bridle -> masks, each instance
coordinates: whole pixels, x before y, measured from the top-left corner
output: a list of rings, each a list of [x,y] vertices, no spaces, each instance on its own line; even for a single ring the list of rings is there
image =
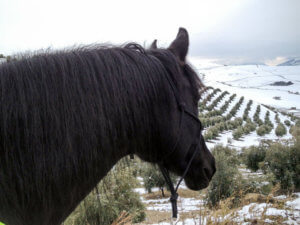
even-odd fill
[[[163,158],[158,164],[161,171],[167,184],[169,187],[171,194],[170,201],[172,205],[172,216],[173,218],[177,218],[177,212],[178,214],[177,205],[178,194],[177,191],[178,189],[180,184],[185,177],[189,170],[193,160],[194,159],[197,152],[200,151],[199,145],[201,136],[202,126],[201,122],[198,117],[191,112],[187,109],[184,101],[181,101],[178,90],[169,76],[166,76],[167,80],[170,85],[174,95],[180,111],[180,115],[179,130],[177,138],[175,143],[171,151],[166,155]],[[193,148],[194,150],[193,154],[189,161],[187,166],[183,174],[179,180],[175,188],[171,180],[168,170],[164,167],[163,163],[165,159],[170,157],[175,151],[178,145],[181,135],[182,131],[182,127],[184,116],[185,114],[194,120],[199,124],[198,135],[197,137],[192,144],[190,148],[190,149]]]
[[[173,218],[177,218],[178,211],[177,208],[177,204],[178,194],[177,192],[180,184],[185,177],[189,170],[193,160],[194,159],[197,152],[200,151],[199,147],[201,136],[201,132],[203,128],[201,122],[198,117],[188,110],[184,101],[181,101],[178,90],[175,85],[174,83],[169,76],[166,76],[166,77],[175,97],[178,107],[180,111],[180,115],[179,130],[176,141],[172,149],[167,155],[163,156],[161,161],[157,162],[161,171],[166,182],[169,187],[171,194],[170,201],[172,205],[172,216]],[[182,131],[182,127],[184,115],[185,114],[194,120],[199,124],[198,135],[194,142],[193,144],[192,142],[190,149],[194,147],[194,151],[192,156],[189,161],[187,166],[183,174],[179,180],[175,188],[172,182],[170,177],[169,172],[164,166],[163,164],[165,160],[166,159],[170,157],[175,151],[178,145],[181,135]],[[131,153],[129,158],[133,159],[134,158],[133,153]],[[168,71],[167,69],[168,73],[171,73]]]

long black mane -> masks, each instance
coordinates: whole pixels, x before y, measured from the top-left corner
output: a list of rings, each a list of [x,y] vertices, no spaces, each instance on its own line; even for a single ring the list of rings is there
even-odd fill
[[[31,224],[38,224],[38,221],[45,221],[45,224],[56,224],[61,218],[53,218],[53,214],[60,215],[64,197],[73,195],[72,203],[82,199],[97,183],[101,174],[101,168],[106,166],[106,158],[120,158],[113,154],[125,154],[124,146],[130,147],[130,151],[135,152],[138,147],[140,151],[151,152],[154,146],[151,142],[158,133],[155,122],[159,116],[156,110],[159,104],[166,108],[171,107],[170,97],[173,93],[165,76],[171,76],[179,91],[181,87],[180,77],[175,77],[179,72],[180,68],[175,56],[168,50],[147,50],[136,44],[132,43],[122,47],[111,47],[94,45],[61,51],[47,51],[43,53],[26,55],[17,60],[0,64],[0,218],[9,218],[9,222],[20,225],[24,220]],[[183,65],[184,73],[191,82],[196,99],[201,82],[188,65]],[[65,217],[75,208],[73,203],[64,212]],[[31,212],[40,212],[40,218],[36,217],[36,222],[31,216]],[[79,189],[78,182],[84,186]],[[144,137],[142,141],[139,137]]]

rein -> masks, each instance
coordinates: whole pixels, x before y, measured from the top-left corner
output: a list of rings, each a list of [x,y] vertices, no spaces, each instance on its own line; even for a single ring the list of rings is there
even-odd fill
[[[158,163],[159,167],[170,190],[171,194],[170,201],[172,205],[172,216],[173,218],[177,218],[178,211],[177,206],[178,193],[177,192],[180,184],[185,177],[189,170],[193,160],[196,154],[199,150],[199,146],[202,128],[202,126],[201,122],[198,117],[188,110],[186,109],[185,104],[184,102],[180,101],[180,98],[178,94],[179,93],[176,87],[171,79],[168,76],[166,77],[172,89],[178,105],[179,106],[180,114],[179,131],[177,139],[171,152],[166,155],[162,161]],[[163,165],[163,161],[174,153],[176,149],[180,139],[182,131],[182,124],[184,116],[185,113],[187,115],[196,121],[199,125],[199,134],[197,139],[196,137],[195,143],[192,144],[190,148],[194,148],[192,157],[191,157],[187,166],[183,174],[177,184],[175,189],[170,177],[169,172]]]

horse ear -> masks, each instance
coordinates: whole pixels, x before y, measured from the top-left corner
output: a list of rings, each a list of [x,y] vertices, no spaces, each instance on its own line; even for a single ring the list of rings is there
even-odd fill
[[[187,30],[184,28],[179,28],[179,30],[176,38],[171,44],[168,49],[172,51],[180,60],[180,61],[185,62],[185,58],[187,54],[189,45],[189,38]]]
[[[157,39],[155,39],[150,46],[150,49],[157,49]]]

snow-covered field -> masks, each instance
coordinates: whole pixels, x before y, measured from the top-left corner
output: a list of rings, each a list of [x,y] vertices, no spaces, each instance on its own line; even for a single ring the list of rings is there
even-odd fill
[[[300,116],[300,94],[299,96],[300,88],[300,66],[277,66],[255,65],[248,65],[228,66],[220,65],[193,58],[189,60],[194,67],[203,78],[205,85],[214,87],[215,88],[219,88],[224,91],[226,90],[231,93],[235,93],[239,95],[253,100],[259,103],[273,106],[277,108],[281,108],[289,110],[293,107],[296,107],[296,113]],[[269,84],[282,81],[286,82],[290,81],[294,84],[287,86],[273,86]],[[281,98],[281,100],[274,99],[276,96]]]
[[[280,66],[250,65],[227,66],[215,64],[209,61],[192,58],[190,61],[200,76],[206,86],[211,86],[215,88],[219,88],[223,91],[228,91],[230,94],[225,96],[215,109],[220,108],[225,101],[228,100],[231,94],[238,94],[227,109],[227,113],[237,103],[241,96],[245,97],[244,101],[234,118],[243,116],[243,113],[249,100],[254,100],[248,117],[252,118],[255,112],[257,105],[261,106],[260,118],[263,122],[267,111],[270,111],[270,119],[276,127],[275,113],[262,105],[263,104],[276,108],[277,110],[292,113],[297,116],[300,116],[300,66]],[[218,136],[217,140],[212,140],[207,143],[208,147],[213,148],[216,144],[229,145],[238,149],[252,145],[258,145],[262,139],[277,140],[278,138],[275,134],[275,128],[270,133],[261,137],[257,135],[255,131],[243,136],[238,140],[233,140],[232,131],[224,131]],[[270,85],[276,82],[281,82],[279,81],[292,82],[292,85],[284,86],[276,86]],[[282,123],[286,120],[290,120],[289,117],[279,113],[279,117]],[[209,104],[221,94],[219,91],[208,103]],[[288,133],[280,139],[288,139],[292,136]],[[213,91],[210,90],[202,97],[204,98]]]

